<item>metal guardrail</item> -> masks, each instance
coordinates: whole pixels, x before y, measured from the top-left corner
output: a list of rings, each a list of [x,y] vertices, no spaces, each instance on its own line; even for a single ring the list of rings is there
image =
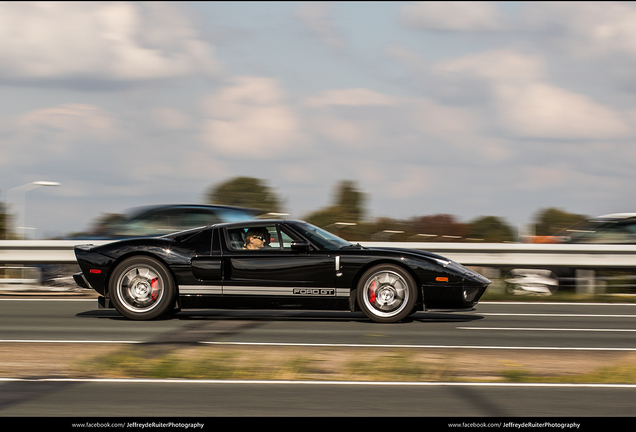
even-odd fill
[[[371,247],[392,247],[424,250],[435,253],[458,262],[464,265],[475,266],[527,266],[531,267],[542,266],[558,266],[584,268],[609,267],[636,267],[636,245],[567,244],[534,244],[512,243],[424,243],[402,242],[360,242],[361,245]]]
[[[110,242],[101,240],[97,241],[78,240],[0,240],[0,263],[5,264],[23,264],[27,265],[42,264],[64,264],[75,263],[74,246],[80,244],[105,244]]]
[[[441,255],[465,265],[478,266],[569,266],[585,268],[598,267],[636,267],[636,245],[549,244],[497,243],[445,243],[423,242],[374,242],[360,241],[361,246],[374,247],[386,247],[425,250]],[[0,264],[22,264],[26,265],[43,264],[66,264],[75,263],[74,246],[80,244],[105,244],[111,241],[104,240],[0,240]]]
[[[577,292],[593,292],[596,288],[595,269],[608,268],[636,268],[636,245],[547,244],[497,243],[445,243],[423,242],[374,242],[360,241],[361,246],[374,247],[387,247],[424,250],[438,254],[467,266],[480,267],[487,277],[499,277],[499,268],[511,267],[516,268],[569,267],[577,269]],[[76,264],[73,247],[79,244],[105,244],[111,241],[104,240],[0,240],[0,285],[10,286],[33,284],[33,276],[12,276],[8,270],[22,267],[27,268],[45,264]],[[531,274],[525,277],[536,277]]]

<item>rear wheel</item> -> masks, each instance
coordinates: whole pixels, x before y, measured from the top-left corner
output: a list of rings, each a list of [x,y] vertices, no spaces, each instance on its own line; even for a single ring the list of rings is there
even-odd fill
[[[170,274],[164,265],[154,258],[142,256],[128,258],[120,263],[115,269],[109,281],[109,288],[110,298],[116,308],[122,315],[135,320],[149,320],[162,316],[172,308],[176,291],[174,282]]]
[[[416,284],[411,275],[400,267],[388,264],[374,267],[365,272],[358,285],[357,292],[358,304],[367,317],[374,321],[388,323],[400,321],[413,312],[417,298]]]

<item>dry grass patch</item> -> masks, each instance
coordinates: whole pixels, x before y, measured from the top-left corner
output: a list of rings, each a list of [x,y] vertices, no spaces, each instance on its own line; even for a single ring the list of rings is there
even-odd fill
[[[59,377],[229,379],[397,381],[463,382],[468,381],[503,382],[636,383],[636,352],[615,352],[439,349],[397,349],[305,347],[241,347],[234,345],[120,345],[98,344],[38,344],[0,343],[0,377]]]

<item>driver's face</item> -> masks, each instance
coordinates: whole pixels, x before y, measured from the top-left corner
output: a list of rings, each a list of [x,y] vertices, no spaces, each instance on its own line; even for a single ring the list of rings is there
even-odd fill
[[[250,240],[250,245],[254,247],[255,248],[261,248],[264,246],[265,242],[265,241],[264,237],[260,236],[252,236]]]

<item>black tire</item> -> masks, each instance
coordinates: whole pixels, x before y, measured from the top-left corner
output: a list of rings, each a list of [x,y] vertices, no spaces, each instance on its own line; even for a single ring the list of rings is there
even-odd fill
[[[135,320],[149,320],[157,318],[165,314],[173,308],[176,290],[172,276],[163,264],[154,258],[143,256],[135,256],[122,261],[115,269],[109,280],[109,289],[110,299],[119,313],[128,318]]]
[[[413,313],[417,299],[417,286],[411,275],[399,266],[385,264],[376,266],[365,272],[358,283],[357,292],[357,301],[360,308],[367,317],[376,322],[391,323],[400,321]]]

